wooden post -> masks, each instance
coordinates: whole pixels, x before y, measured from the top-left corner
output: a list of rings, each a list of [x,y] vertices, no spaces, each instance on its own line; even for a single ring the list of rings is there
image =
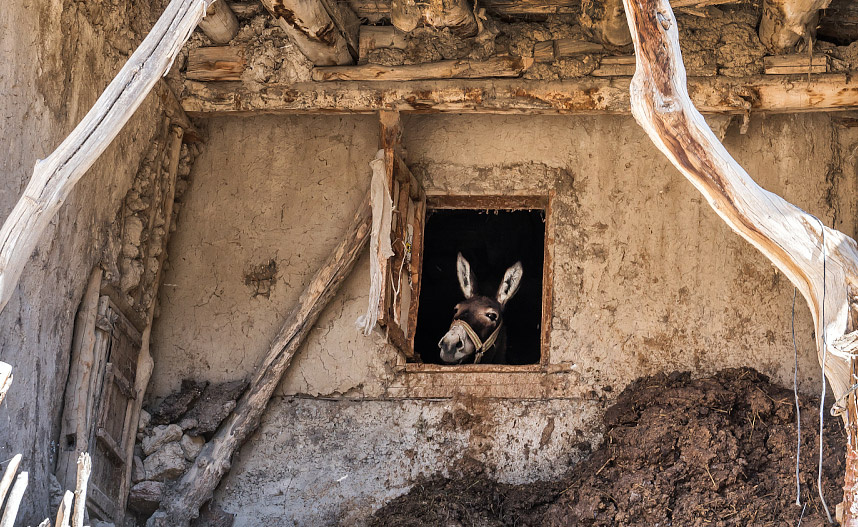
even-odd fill
[[[91,459],[88,453],[84,453],[79,456],[77,466],[78,470],[77,473],[76,486],[74,494],[74,506],[72,518],[72,527],[84,527],[84,516],[86,501],[87,487],[92,468]]]
[[[28,484],[28,472],[23,472],[18,475],[2,514],[2,519],[0,519],[0,527],[14,527],[14,525],[22,499]]]
[[[20,464],[22,458],[22,454],[16,454],[11,460],[5,471],[3,476],[0,480],[0,507],[1,507],[11,486]]]
[[[72,505],[74,496],[73,492],[66,490],[57,512],[54,527],[68,527],[72,516]]]
[[[0,362],[0,403],[1,405],[10,387],[13,380],[12,369],[11,365],[4,362]],[[0,503],[2,503],[2,499],[0,499]]]
[[[630,87],[632,113],[654,143],[702,194],[726,224],[764,254],[801,292],[807,302],[813,317],[818,355],[825,375],[836,397],[845,408],[845,419],[849,438],[844,499],[845,526],[858,527],[858,495],[856,481],[856,441],[858,437],[858,414],[852,386],[856,379],[855,361],[858,337],[850,315],[850,306],[855,299],[858,280],[858,246],[853,239],[836,230],[825,227],[821,221],[774,194],[759,187],[726,150],[709,128],[689,98],[680,50],[676,20],[667,0],[624,0],[637,58],[637,70]]]
[[[215,44],[226,44],[234,38],[239,30],[239,25],[236,17],[227,0],[219,0],[209,5],[206,11],[206,15],[199,23],[200,28]]]
[[[827,7],[831,0],[763,0],[763,13],[759,29],[760,40],[771,52],[782,53],[793,48],[801,37],[814,38],[816,31],[816,27],[819,17],[819,10]]]
[[[22,195],[0,229],[0,312],[4,308],[15,288],[22,272],[42,234],[78,181],[117,135],[167,69],[213,0],[172,0],[156,24],[84,118],[58,148],[45,159],[36,163],[32,177]]]
[[[290,37],[296,44],[301,51],[313,64],[318,66],[341,65],[351,64],[353,60],[349,50],[347,41],[343,34],[338,28],[320,0],[262,0],[263,5],[276,20],[278,24]]]
[[[267,355],[257,369],[247,391],[240,399],[235,409],[220,427],[213,439],[207,443],[193,465],[174,486],[162,502],[160,508],[147,522],[148,527],[183,527],[199,514],[200,507],[211,498],[213,491],[229,468],[231,457],[257,427],[275,389],[322,310],[335,295],[340,285],[350,272],[369,236],[371,215],[368,195],[362,202],[354,219],[345,236],[310,282],[273,341]]]

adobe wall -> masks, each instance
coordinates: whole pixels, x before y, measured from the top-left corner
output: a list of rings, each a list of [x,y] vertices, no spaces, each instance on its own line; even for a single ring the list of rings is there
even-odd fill
[[[15,294],[0,315],[0,359],[14,366],[14,383],[0,411],[0,462],[10,459],[15,453],[23,453],[22,470],[29,471],[29,485],[18,519],[21,524],[36,524],[57,512],[48,507],[49,474],[53,472],[57,446],[55,440],[68,368],[74,316],[91,269],[101,260],[109,239],[109,229],[161,118],[159,103],[155,95],[148,97],[126,128],[82,179],[46,232],[25,270]],[[28,182],[36,160],[47,156],[81,119],[154,22],[167,2],[83,2],[52,0],[28,2],[6,2],[0,10],[0,204],[0,222],[6,218]]]
[[[791,285],[771,264],[726,227],[705,202],[652,145],[630,117],[600,117],[439,115],[404,117],[404,141],[413,170],[423,175],[428,192],[555,194],[554,294],[550,354],[555,370],[521,382],[547,390],[533,400],[480,398],[464,375],[440,390],[455,398],[427,398],[426,379],[398,371],[395,352],[378,336],[359,336],[353,322],[367,307],[368,257],[365,253],[300,350],[257,432],[233,462],[232,471],[216,495],[216,502],[238,516],[236,525],[280,525],[285,519],[312,526],[361,517],[384,499],[407,490],[417,476],[458,472],[474,462],[499,480],[520,482],[557,476],[600,441],[600,414],[632,379],[662,371],[693,370],[701,374],[736,366],[752,366],[784,385],[792,383]],[[377,149],[378,125],[373,116],[260,116],[210,119],[208,143],[195,165],[179,229],[170,242],[170,266],[160,293],[160,313],[153,330],[155,369],[149,393],[154,399],[169,394],[187,377],[216,382],[246,377],[267,350],[267,345],[310,277],[336,243],[369,183],[368,163]],[[724,143],[760,184],[851,235],[856,233],[856,133],[828,115],[754,116],[747,136],[730,127]],[[799,297],[795,318],[802,391],[816,393],[820,378],[807,308]],[[252,272],[275,261],[271,287],[253,280]]]

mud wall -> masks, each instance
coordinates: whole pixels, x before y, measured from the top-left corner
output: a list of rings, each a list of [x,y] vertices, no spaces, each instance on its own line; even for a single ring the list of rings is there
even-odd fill
[[[470,378],[402,372],[393,352],[379,336],[364,339],[354,328],[354,319],[366,308],[367,255],[323,314],[293,363],[258,432],[234,460],[233,469],[215,498],[227,511],[239,514],[236,525],[276,525],[285,519],[309,526],[354,519],[410,487],[418,476],[477,468],[502,481],[521,482],[558,476],[600,441],[600,414],[621,389],[637,377],[662,371],[689,370],[705,373],[733,366],[753,366],[783,385],[792,383],[791,286],[764,258],[725,227],[700,196],[666,161],[629,117],[521,117],[515,116],[408,116],[403,123],[407,159],[432,193],[475,194],[554,194],[554,288],[549,369],[531,374],[481,377],[481,383],[504,383],[508,399],[481,398],[498,390],[474,388]],[[161,291],[161,314],[153,330],[155,369],[150,390],[157,399],[175,390],[184,376],[216,382],[246,377],[262,356],[278,325],[339,236],[368,184],[368,163],[377,148],[377,122],[370,116],[266,117],[211,119],[208,145],[195,164],[180,228],[170,243],[171,265]],[[848,233],[856,233],[855,151],[858,133],[841,126],[829,115],[755,117],[746,136],[730,127],[724,144],[761,184]],[[802,391],[815,392],[820,379],[808,311],[799,297],[795,315]]]
[[[101,260],[120,203],[129,188],[161,115],[156,96],[150,96],[113,144],[83,178],[44,235],[28,265],[13,297],[0,315],[0,359],[14,365],[14,384],[0,411],[0,462],[23,452],[22,469],[30,472],[30,483],[18,521],[35,525],[49,515],[48,488],[56,453],[55,439],[68,367],[74,315],[91,268]],[[0,9],[0,153],[0,221],[4,220],[25,187],[37,159],[46,157],[80,120],[154,22],[166,1],[144,2],[78,2],[70,0],[41,0],[33,2],[9,2]]]

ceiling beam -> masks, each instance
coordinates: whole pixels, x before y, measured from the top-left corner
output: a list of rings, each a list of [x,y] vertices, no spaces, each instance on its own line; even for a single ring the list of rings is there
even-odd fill
[[[760,23],[759,34],[761,42],[771,51],[775,53],[782,53],[793,49],[798,41],[802,38],[810,39],[815,38],[816,26],[819,19],[819,10],[827,7],[831,0],[763,0],[763,15]]]
[[[182,104],[188,115],[201,117],[218,115],[264,113],[365,113],[383,110],[430,113],[550,114],[630,114],[629,77],[585,78],[568,81],[538,81],[515,79],[448,80],[389,82],[338,81],[321,83],[309,82],[286,85],[266,85],[260,89],[252,88],[240,82],[185,82]],[[858,109],[858,80],[843,74],[824,74],[815,76],[799,75],[757,76],[744,78],[712,77],[688,78],[688,89],[695,104],[702,112],[744,114],[750,112],[785,113]]]
[[[349,49],[348,42],[343,32],[336,24],[320,0],[262,0],[262,4],[275,19],[277,23],[289,36],[309,61],[318,66],[344,65],[353,63],[353,59]]]

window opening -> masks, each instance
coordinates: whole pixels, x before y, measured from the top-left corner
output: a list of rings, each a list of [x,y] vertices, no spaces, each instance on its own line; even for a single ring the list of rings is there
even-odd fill
[[[545,209],[536,207],[518,210],[476,208],[478,199],[468,208],[467,198],[461,198],[462,208],[433,207],[431,200],[428,205],[423,242],[423,262],[414,348],[415,354],[426,363],[443,364],[438,343],[450,328],[454,317],[454,307],[466,300],[457,275],[457,256],[460,252],[470,266],[475,278],[477,294],[495,299],[506,272],[517,262],[521,262],[523,271],[518,291],[504,305],[501,314],[506,334],[506,359],[503,364],[525,365],[539,363],[541,358],[543,297],[543,275],[545,259]],[[462,363],[474,363],[472,355]]]

